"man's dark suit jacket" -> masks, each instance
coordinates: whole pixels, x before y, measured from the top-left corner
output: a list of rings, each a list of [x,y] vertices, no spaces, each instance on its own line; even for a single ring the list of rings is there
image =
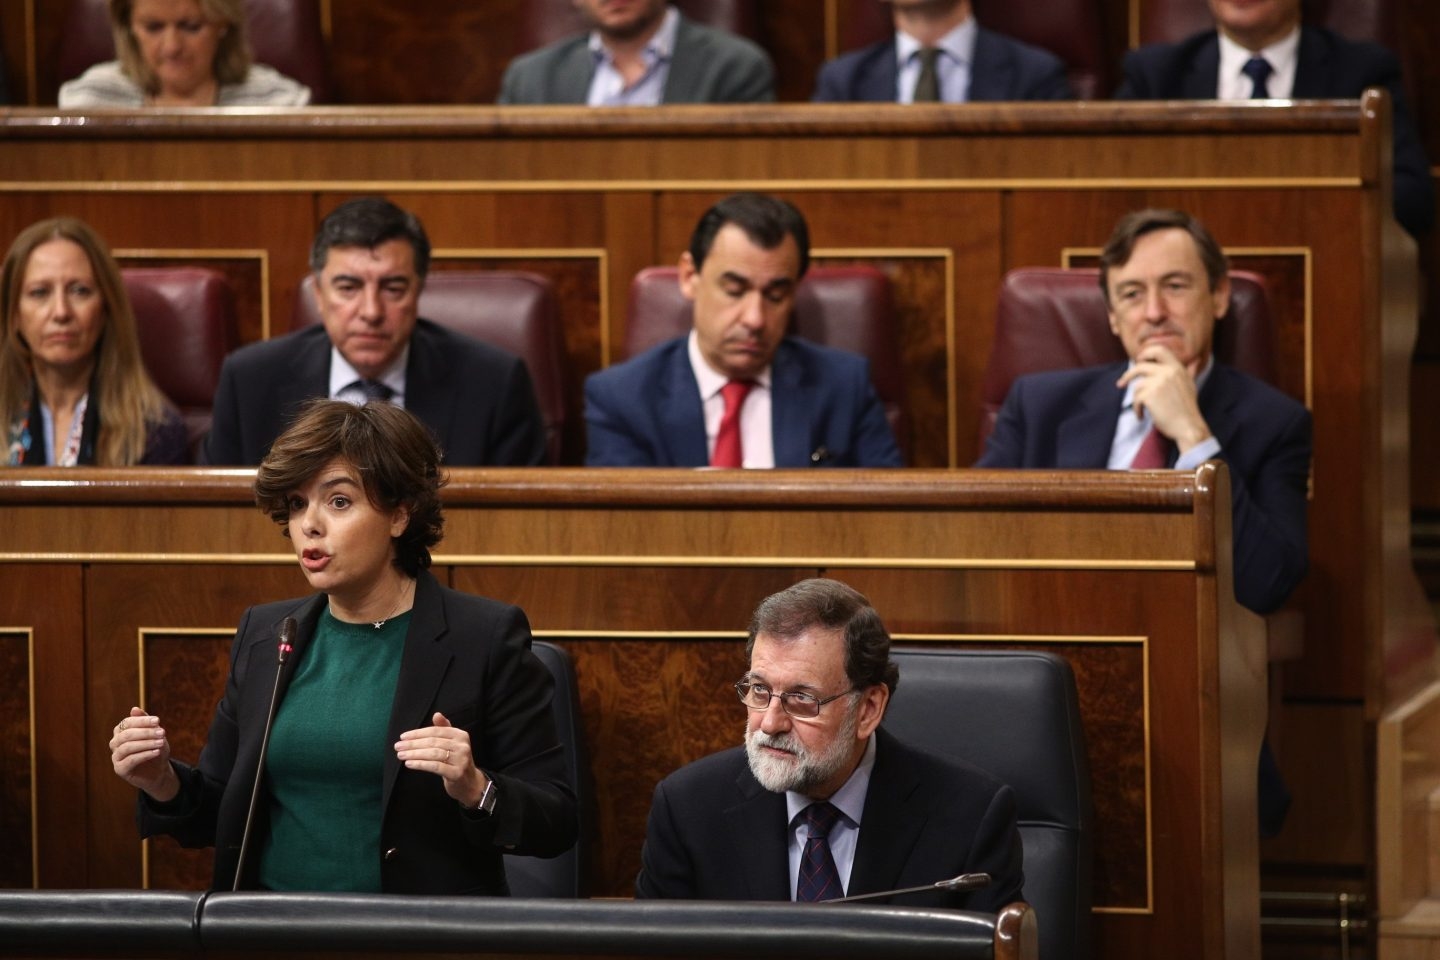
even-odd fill
[[[662,99],[665,104],[774,102],[774,68],[767,53],[750,40],[690,21],[682,15],[679,20],[674,49]],[[586,32],[515,58],[505,70],[498,102],[503,105],[586,104],[595,67]]]
[[[551,707],[554,679],[530,650],[531,635],[524,613],[515,607],[448,589],[423,570],[419,577],[389,722],[387,746],[406,730],[429,726],[436,710],[469,732],[476,763],[495,779],[499,798],[492,818],[469,814],[447,795],[437,774],[404,769],[391,749],[385,752],[381,846],[377,851],[384,893],[507,894],[501,852],[553,857],[573,845],[577,832],[576,802],[567,782]],[[288,615],[299,621],[295,651],[286,663],[287,678],[303,657],[327,598],[321,594],[247,609],[234,641],[224,697],[217,708],[197,768],[172,760],[183,785],[181,795],[167,804],[152,803],[141,793],[137,815],[142,835],[169,834],[188,847],[215,846],[214,888],[231,889],[275,674],[277,625]],[[262,844],[252,840],[243,887],[252,886]],[[265,817],[256,814],[262,838]]]
[[[1433,224],[1435,201],[1428,160],[1407,108],[1399,61],[1386,49],[1376,44],[1352,41],[1324,28],[1303,26],[1301,32],[1292,98],[1297,99],[1346,99],[1358,97],[1367,87],[1384,87],[1393,102],[1394,209],[1396,218],[1414,237],[1426,233]],[[1114,96],[1119,100],[1214,99],[1217,91],[1219,63],[1219,33],[1210,29],[1173,44],[1149,44],[1127,54],[1123,64],[1124,80]]]
[[[977,32],[968,97],[973,102],[1064,100],[1074,98],[1063,62],[1049,52],[981,27]],[[824,64],[819,72],[813,101],[820,102],[896,102],[899,67],[893,38],[844,54]]]
[[[867,359],[790,336],[779,345],[772,363],[772,432],[776,467],[897,467],[902,465],[896,443],[870,379]],[[625,362],[589,376],[584,384],[588,447],[586,465],[696,467],[709,465],[702,401],[687,351],[687,337],[683,336],[657,346]]]
[[[1311,418],[1307,409],[1268,384],[1216,362],[1198,398],[1201,412],[1222,449],[1217,458],[1226,462],[1230,471],[1233,511],[1234,584],[1238,602],[1263,614],[1280,606],[1304,576],[1308,565],[1307,496],[1311,448]],[[1039,373],[1018,378],[1010,389],[978,467],[1106,469],[1124,392],[1114,384],[1127,367],[1123,364]],[[1172,444],[1170,462],[1177,456]]]
[[[406,408],[417,416],[440,442],[448,466],[524,466],[541,464],[545,455],[545,430],[528,371],[522,360],[512,354],[420,319],[412,332],[406,372]],[[214,419],[204,450],[204,461],[217,466],[258,465],[307,399],[329,396],[331,342],[323,327],[317,324],[283,336],[243,347],[225,358],[215,400]]]
[[[977,768],[913,748],[889,734],[883,727],[877,730],[876,757],[865,802],[847,896],[929,884],[967,872],[990,872],[995,879],[991,885],[969,893],[926,892],[895,898],[896,906],[943,907],[993,912],[1023,897],[1022,846],[1016,823],[1015,800],[1011,789]],[[702,758],[665,778],[655,789],[635,892],[641,898],[786,901],[790,899],[786,794],[767,791],[752,775],[743,746]]]

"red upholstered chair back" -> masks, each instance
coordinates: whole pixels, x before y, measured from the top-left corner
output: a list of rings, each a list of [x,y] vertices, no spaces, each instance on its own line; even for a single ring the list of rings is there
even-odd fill
[[[515,49],[520,53],[566,38],[587,29],[587,23],[574,4],[574,0],[524,0],[516,26]],[[689,19],[759,41],[758,0],[673,0],[676,7]]]
[[[211,424],[214,398],[224,357],[238,345],[238,320],[234,293],[224,275],[211,269],[188,267],[122,269],[125,287],[135,313],[143,362],[152,379],[183,415],[190,443],[192,459]]]
[[[1096,269],[1023,268],[1010,271],[1002,282],[998,300],[994,343],[981,388],[980,454],[1013,381],[1021,375],[1055,369],[1075,368],[1124,361],[1126,354],[1119,340],[1111,331]],[[1218,360],[1267,381],[1274,383],[1273,324],[1263,276],[1247,272],[1231,271],[1231,310],[1215,325],[1214,352]]]
[[[870,362],[872,380],[903,456],[909,452],[908,429],[904,401],[904,380],[896,334],[897,324],[889,278],[876,268],[862,265],[844,266],[812,266],[798,287],[791,331],[810,341],[865,356]],[[680,291],[677,267],[650,267],[639,272],[632,283],[623,352],[627,358],[689,331],[692,325],[692,305]]]
[[[1102,4],[1089,0],[1049,0],[1043,3],[1025,3],[1012,0],[972,0],[976,20],[985,28],[1050,51],[1067,65],[1070,82],[1078,97],[1086,100],[1107,96],[1112,88],[1111,65],[1106,48]],[[852,50],[893,36],[893,22],[888,4],[873,0],[851,0],[846,22],[841,25],[841,50]],[[1202,0],[1188,0],[1199,5]]]
[[[561,463],[566,413],[564,349],[556,297],[549,279],[534,273],[511,271],[431,271],[418,303],[419,315],[440,325],[522,357],[532,379],[547,436],[547,463]],[[322,321],[315,301],[313,273],[307,275],[297,290],[291,327],[297,329]]]
[[[1375,41],[1398,50],[1396,0],[1303,0],[1303,16],[1306,22],[1327,27],[1351,39]],[[1140,38],[1142,43],[1177,41],[1202,30],[1213,29],[1215,23],[1207,4],[1193,0],[1147,0],[1141,7]]]
[[[308,86],[316,103],[328,102],[330,89],[324,40],[317,0],[245,0],[247,33],[255,59]],[[58,79],[62,82],[72,79],[94,64],[116,58],[107,0],[70,0],[70,6],[58,52]]]

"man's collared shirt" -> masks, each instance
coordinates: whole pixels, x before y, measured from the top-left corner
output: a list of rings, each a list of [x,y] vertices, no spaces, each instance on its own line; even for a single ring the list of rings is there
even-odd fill
[[[1298,60],[1300,29],[1298,25],[1288,36],[1258,51],[1251,51],[1227,37],[1223,32],[1219,34],[1219,64],[1217,88],[1217,100],[1245,100],[1251,98],[1254,84],[1243,68],[1250,59],[1257,56],[1263,57],[1270,64],[1271,72],[1266,81],[1267,92],[1269,99],[1291,99]]]
[[[671,63],[679,21],[678,11],[672,6],[667,9],[660,26],[643,50],[642,57],[645,69],[640,79],[628,88],[599,32],[594,30],[589,34],[588,46],[595,66],[587,97],[588,106],[656,106],[662,103]]]
[[[862,816],[876,754],[876,738],[871,734],[857,769],[845,783],[828,801],[842,813],[827,838],[842,886],[848,894]],[[796,898],[798,873],[808,832],[805,822],[798,816],[814,799],[792,791],[786,791],[787,806],[790,896],[792,901]]]
[[[772,425],[772,368],[768,366],[754,378],[755,385],[750,391],[741,410],[740,426],[743,467],[749,469],[773,468],[775,464]],[[699,350],[697,334],[692,330],[688,337],[687,349],[691,367],[698,385],[703,408],[707,446],[707,459],[713,455],[720,424],[724,413],[724,399],[720,392],[729,379],[711,369]]]
[[[968,101],[974,52],[978,30],[975,18],[971,16],[942,37],[936,45],[941,52],[937,62],[940,98],[942,102],[958,103]],[[921,70],[920,58],[921,44],[914,38],[897,30],[895,37],[897,61],[900,67],[897,83],[897,103],[912,103],[915,89]]]
[[[1121,401],[1121,410],[1117,423],[1107,467],[1113,470],[1129,470],[1144,439],[1154,425],[1154,419],[1148,409],[1139,417],[1133,411],[1135,392],[1140,383],[1137,379],[1127,385]],[[1221,446],[1217,438],[1212,435],[1179,456],[1172,469],[1181,470],[1192,470],[1221,452]],[[1196,380],[1197,397],[1213,370],[1214,358],[1212,353]],[[1127,369],[1134,366],[1132,360]]]
[[[368,399],[359,386],[362,376],[350,365],[337,348],[332,345],[330,362],[329,397],[361,405]],[[410,348],[408,342],[393,363],[376,380],[391,388],[393,392],[390,403],[405,408],[406,367]]]

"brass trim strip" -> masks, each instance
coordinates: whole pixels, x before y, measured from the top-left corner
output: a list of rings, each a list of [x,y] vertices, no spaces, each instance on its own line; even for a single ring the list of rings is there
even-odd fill
[[[646,556],[577,555],[555,556],[533,555],[436,555],[435,566],[639,567],[644,566],[773,568],[795,566],[853,569],[1013,569],[1189,571],[1198,568],[1195,560],[1140,559],[1086,560],[1051,558],[904,558],[745,556]],[[294,564],[293,554],[156,553],[152,554],[98,553],[0,553],[0,563],[208,563],[242,565]]]
[[[0,183],[0,193],[324,193],[333,191],[391,193],[575,193],[603,193],[723,191],[810,192],[860,191],[912,192],[969,192],[1019,190],[1252,189],[1300,188],[1345,189],[1364,187],[1362,177],[1311,177],[1210,177],[1062,178],[1056,177],[953,179],[795,179],[773,178],[630,181],[603,180],[473,181],[442,181],[413,179],[293,181],[234,180],[226,181],[145,180],[141,181],[13,181]]]

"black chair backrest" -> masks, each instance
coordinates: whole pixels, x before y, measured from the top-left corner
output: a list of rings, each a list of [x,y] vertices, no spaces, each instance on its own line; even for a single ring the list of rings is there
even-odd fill
[[[1024,854],[1024,899],[1034,907],[1040,930],[1040,956],[1083,959],[1089,956],[1093,830],[1089,772],[1073,673],[1067,660],[1048,653],[1019,650],[984,650],[896,647],[891,652],[900,669],[900,683],[885,716],[884,727],[907,742],[970,762],[1010,785],[1015,792]]]
[[[510,855],[505,858],[506,875],[512,896],[529,898],[550,897],[576,898],[587,896],[592,795],[587,753],[584,744],[578,694],[573,668],[568,654],[561,648],[543,641],[533,641],[532,650],[554,676],[555,688],[552,702],[557,732],[564,748],[567,777],[576,795],[580,812],[580,833],[576,845],[558,857],[545,859],[526,856]]]

